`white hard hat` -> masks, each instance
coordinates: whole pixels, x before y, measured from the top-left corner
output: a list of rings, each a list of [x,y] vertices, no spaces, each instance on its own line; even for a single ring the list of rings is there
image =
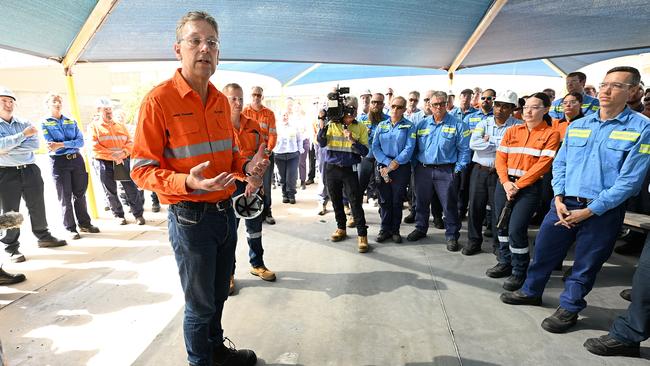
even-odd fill
[[[253,219],[259,216],[263,212],[264,208],[264,204],[262,198],[258,194],[254,194],[248,197],[246,197],[243,193],[239,195],[232,198],[235,213],[236,217],[246,219]]]
[[[495,102],[508,103],[513,104],[516,108],[518,105],[518,97],[516,93],[514,91],[510,90],[506,90],[502,92],[496,97]]]
[[[103,97],[96,100],[96,107],[99,108],[112,108],[112,103],[110,99]]]
[[[368,95],[372,95],[371,91],[369,90],[371,89],[366,89],[359,95],[361,96]]]
[[[15,94],[9,89],[3,86],[0,86],[0,96],[4,96],[12,98],[15,102],[16,99]]]

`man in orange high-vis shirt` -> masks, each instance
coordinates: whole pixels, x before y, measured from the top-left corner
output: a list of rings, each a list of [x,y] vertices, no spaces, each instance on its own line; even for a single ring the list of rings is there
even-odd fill
[[[111,210],[121,226],[127,224],[123,207],[119,200],[114,168],[122,163],[124,169],[129,170],[133,141],[126,126],[114,120],[111,101],[105,98],[100,98],[97,103],[98,118],[93,121],[89,128],[91,132],[93,155],[99,166],[99,176]],[[144,225],[143,211],[144,197],[138,190],[138,188],[131,179],[125,180],[120,179],[119,183],[123,186],[126,195],[126,199],[138,225]]]
[[[254,86],[251,90],[251,103],[243,108],[242,114],[258,122],[260,126],[263,135],[267,143],[267,149],[269,152],[269,158],[270,164],[263,177],[264,205],[264,211],[262,214],[266,223],[272,225],[276,222],[272,215],[271,208],[271,185],[274,172],[274,155],[272,151],[276,144],[277,140],[277,134],[275,116],[273,111],[262,104],[264,97],[262,86]]]
[[[236,174],[247,174],[246,179],[252,188],[260,188],[262,181],[261,177],[268,163],[264,156],[264,143],[250,161],[240,154],[230,119],[231,112],[227,99],[209,80],[216,70],[219,51],[218,25],[213,17],[204,12],[193,11],[186,14],[178,22],[174,52],[181,65],[172,78],[158,85],[143,99],[135,137],[132,176],[139,186],[157,193],[162,203],[169,203],[168,222],[170,240],[174,252],[185,297],[184,336],[189,364],[194,366],[213,365],[255,365],[256,354],[249,350],[236,350],[223,344],[223,331],[221,321],[224,303],[227,298],[237,239],[236,222],[231,200],[235,187]]]
[[[242,114],[243,98],[243,90],[239,84],[232,83],[226,85],[222,91],[228,100],[231,110],[231,121],[236,139],[240,148],[240,153],[247,158],[252,158],[263,142],[262,132],[258,123]],[[266,281],[275,281],[276,277],[274,273],[265,266],[263,258],[264,250],[262,244],[262,222],[264,219],[263,214],[254,218],[244,220],[246,228],[246,237],[249,248],[249,261],[251,265],[250,273]],[[235,183],[237,188],[235,195],[239,195],[250,189],[249,185],[245,181],[239,180]],[[234,277],[235,266],[233,266],[233,274],[230,280],[230,294],[234,293],[235,288]],[[237,228],[240,221],[238,217],[237,222]]]
[[[549,173],[554,156],[559,146],[559,132],[549,124],[550,118],[547,113],[551,104],[550,98],[545,93],[536,93],[527,99],[523,114],[524,124],[511,126],[506,131],[497,150],[495,164],[499,180],[495,192],[495,214],[499,217],[507,203],[511,208],[511,215],[503,228],[497,225],[499,248],[496,265],[485,272],[487,276],[494,278],[508,277],[502,287],[509,291],[515,291],[523,285],[530,259],[528,237],[528,226],[540,199],[542,191],[542,176]]]

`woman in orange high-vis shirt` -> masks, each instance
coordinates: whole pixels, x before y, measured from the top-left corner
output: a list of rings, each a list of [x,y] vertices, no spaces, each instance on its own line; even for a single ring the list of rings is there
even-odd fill
[[[497,256],[498,264],[485,272],[489,277],[498,278],[509,276],[503,284],[503,288],[513,292],[523,286],[529,261],[528,226],[531,218],[537,207],[542,191],[542,177],[549,172],[560,141],[559,132],[551,126],[551,119],[548,113],[551,102],[549,97],[543,93],[536,93],[528,98],[523,109],[523,124],[510,127],[506,132],[497,151],[495,163],[499,179],[495,192],[495,209],[498,217],[507,203],[511,208],[511,215],[505,229],[498,229],[499,252]]]
[[[573,121],[584,117],[581,106],[583,101],[583,97],[581,93],[572,92],[565,95],[562,102],[562,105],[564,109],[564,117],[561,119],[552,119],[552,126],[557,129],[560,133],[560,140],[563,141],[566,130],[569,124]]]

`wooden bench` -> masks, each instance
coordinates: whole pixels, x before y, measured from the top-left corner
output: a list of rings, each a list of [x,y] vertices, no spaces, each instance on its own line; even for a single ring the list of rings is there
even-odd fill
[[[625,217],[624,221],[624,225],[631,227],[629,228],[637,229],[644,232],[650,232],[650,215],[646,215],[629,211],[627,211]]]

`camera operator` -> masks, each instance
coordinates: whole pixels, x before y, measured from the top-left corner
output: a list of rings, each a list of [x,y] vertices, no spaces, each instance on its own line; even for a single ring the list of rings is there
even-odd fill
[[[356,97],[341,95],[349,92],[348,88],[338,89],[328,95],[328,105],[327,116],[330,122],[326,124],[324,120],[320,120],[320,127],[317,137],[320,147],[326,147],[325,164],[326,162],[325,175],[328,191],[335,213],[337,229],[331,236],[332,241],[337,242],[346,239],[346,217],[343,205],[343,186],[349,199],[354,220],[357,228],[358,238],[358,251],[364,253],[368,251],[367,230],[364,212],[362,206],[362,196],[356,171],[362,157],[368,153],[368,131],[365,125],[355,120],[358,102]]]

